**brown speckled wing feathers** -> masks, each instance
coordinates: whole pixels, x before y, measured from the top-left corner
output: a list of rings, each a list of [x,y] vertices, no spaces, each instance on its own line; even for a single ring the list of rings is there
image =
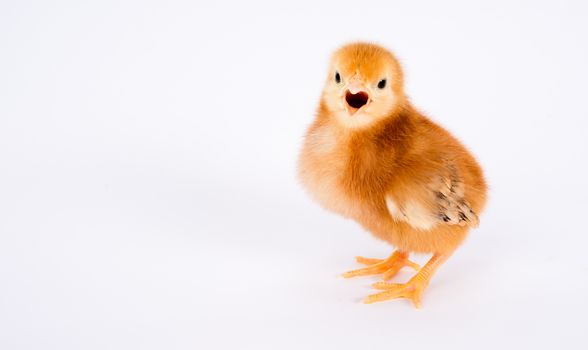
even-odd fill
[[[465,188],[464,184],[461,180],[457,169],[448,163],[446,173],[436,177],[434,181],[429,185],[429,189],[434,193],[436,199],[437,211],[436,216],[446,224],[464,226],[477,226],[479,222],[477,214],[473,210],[465,198]]]

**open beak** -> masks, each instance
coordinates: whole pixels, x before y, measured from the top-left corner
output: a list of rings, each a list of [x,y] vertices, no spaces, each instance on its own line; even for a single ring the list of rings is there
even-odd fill
[[[363,88],[363,86],[357,83],[351,83],[348,87],[348,89],[345,94],[345,106],[349,115],[353,115],[361,108],[366,105],[369,101],[369,96],[367,92]]]

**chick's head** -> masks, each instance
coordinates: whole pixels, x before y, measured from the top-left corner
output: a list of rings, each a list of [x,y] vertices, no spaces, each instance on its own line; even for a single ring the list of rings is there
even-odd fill
[[[377,45],[366,43],[352,43],[342,47],[333,54],[330,64],[328,76],[322,95],[322,101],[324,105],[335,118],[345,126],[351,128],[365,128],[393,115],[393,111],[403,104],[406,98],[403,89],[403,75],[400,65],[395,57],[387,50]]]

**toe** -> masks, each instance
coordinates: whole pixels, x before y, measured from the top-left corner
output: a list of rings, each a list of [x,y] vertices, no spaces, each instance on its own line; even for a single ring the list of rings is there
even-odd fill
[[[409,260],[406,261],[406,266],[408,266],[417,271],[421,269],[420,265],[413,262]]]
[[[404,296],[404,292],[403,288],[399,287],[400,288],[396,288],[390,289],[380,293],[369,295],[365,300],[364,298],[364,303],[369,304],[388,300],[398,298]]]
[[[349,278],[353,277],[360,276],[372,275],[381,273],[382,268],[378,267],[368,267],[368,268],[353,270],[345,272],[342,276],[345,278]]]
[[[388,269],[382,276],[383,280],[387,281],[391,279],[395,276],[396,276],[399,271],[400,271],[401,267],[400,265],[395,265]]]
[[[374,289],[381,290],[387,290],[395,288],[397,288],[402,285],[399,284],[383,282],[377,282],[371,285]]]
[[[359,276],[363,276],[380,274],[387,270],[388,268],[385,263],[386,262],[380,262],[361,269],[353,270],[343,273],[343,277],[348,278]]]
[[[421,297],[419,293],[413,293],[410,298],[410,299],[415,307],[418,309],[420,309],[422,306]]]
[[[356,259],[357,262],[361,264],[367,265],[371,265],[379,263],[385,260],[381,259],[367,258],[361,256],[357,256]]]

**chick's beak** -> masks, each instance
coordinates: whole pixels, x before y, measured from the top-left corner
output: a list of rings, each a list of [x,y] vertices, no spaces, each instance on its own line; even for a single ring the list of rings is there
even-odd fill
[[[364,87],[362,83],[356,82],[351,82],[348,86],[348,88],[345,94],[345,105],[347,112],[351,115],[355,114],[358,110],[369,102],[369,96]]]

